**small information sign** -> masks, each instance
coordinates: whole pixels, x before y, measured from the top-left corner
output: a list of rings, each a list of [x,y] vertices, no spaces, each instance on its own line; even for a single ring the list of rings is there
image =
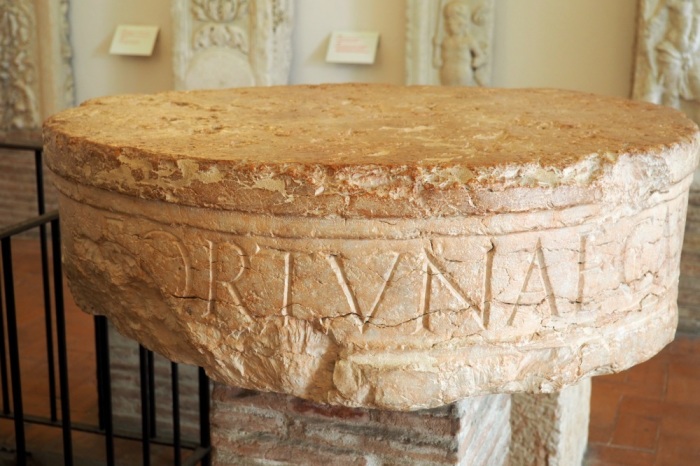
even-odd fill
[[[379,33],[372,32],[334,31],[330,39],[326,57],[326,61],[330,63],[365,64],[373,64],[375,60],[379,39]]]
[[[113,37],[109,53],[116,55],[149,56],[152,55],[159,29],[159,26],[135,25],[119,25],[117,28]]]

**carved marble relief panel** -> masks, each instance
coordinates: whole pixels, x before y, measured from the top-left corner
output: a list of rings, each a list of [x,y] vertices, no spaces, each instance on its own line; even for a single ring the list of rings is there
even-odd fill
[[[174,0],[173,7],[174,44],[173,50],[175,85],[177,89],[218,88],[259,85],[279,85],[287,83],[291,60],[291,38],[293,14],[293,0]]]
[[[43,0],[0,0],[0,131],[30,130],[39,128],[43,119],[53,113],[74,104],[74,92],[71,59],[72,53],[69,41],[68,8],[68,0],[53,1]]]
[[[406,80],[407,84],[431,84],[481,86],[488,86],[491,80],[493,31],[494,27],[494,0],[408,0],[407,7]]]
[[[700,121],[700,4],[695,0],[640,0],[639,9],[636,61],[633,94],[634,98],[674,107],[683,111],[695,121]]]

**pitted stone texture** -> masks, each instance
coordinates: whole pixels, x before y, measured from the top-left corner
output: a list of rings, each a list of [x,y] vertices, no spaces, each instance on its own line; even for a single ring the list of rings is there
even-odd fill
[[[676,294],[688,187],[697,161],[697,127],[676,111],[643,103],[562,91],[422,88],[341,85],[178,93],[100,99],[53,118],[46,124],[46,152],[60,192],[66,270],[77,301],[86,311],[108,315],[121,331],[172,359],[204,366],[214,380],[250,389],[281,392],[324,403],[403,410],[439,406],[469,396],[503,392],[553,392],[592,375],[622,370],[651,357],[673,338],[677,319]]]
[[[511,422],[512,439],[510,443],[510,460],[513,465],[548,466],[558,466],[581,465],[587,446],[591,390],[591,379],[587,378],[574,385],[565,388],[559,393],[534,395],[522,393],[511,395]]]

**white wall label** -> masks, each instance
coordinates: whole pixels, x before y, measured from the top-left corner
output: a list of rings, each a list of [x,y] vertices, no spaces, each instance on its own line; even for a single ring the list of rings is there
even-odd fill
[[[369,64],[373,64],[375,60],[377,48],[379,40],[379,33],[375,32],[364,32],[334,31],[330,39],[326,57],[326,61],[330,63]]]
[[[119,25],[116,30],[113,37],[109,53],[116,55],[149,56],[152,55],[157,36],[159,30],[159,26],[129,25]]]

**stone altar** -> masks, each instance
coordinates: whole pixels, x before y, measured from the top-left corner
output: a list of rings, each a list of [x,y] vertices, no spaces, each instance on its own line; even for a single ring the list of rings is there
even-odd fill
[[[677,316],[675,301],[687,192],[697,160],[697,126],[676,111],[649,104],[563,91],[335,85],[185,92],[97,99],[52,118],[45,126],[46,151],[60,191],[66,268],[76,300],[89,312],[106,313],[122,332],[175,360],[203,365],[214,379],[229,385],[291,394],[308,400],[215,387],[214,436],[217,464],[237,464],[244,458],[302,461],[378,464],[410,458],[441,464],[503,464],[510,459],[535,458],[543,464],[574,464],[583,454],[590,376],[620,370],[649,358],[673,337]],[[440,406],[467,397],[455,404],[399,416],[371,408],[406,410]],[[475,396],[509,392],[558,393],[550,397],[530,394]],[[474,424],[476,417],[490,426],[485,437]],[[533,425],[530,412],[545,416]]]
[[[76,301],[88,312],[107,314],[120,331],[174,360],[202,365],[215,380],[231,386],[289,394],[322,404],[397,410],[438,407],[470,396],[516,392],[551,393],[594,375],[622,370],[651,357],[673,338],[677,320],[676,293],[687,193],[698,158],[698,127],[677,111],[645,103],[564,91],[385,86],[360,84],[182,92],[100,98],[51,118],[45,125],[46,152],[60,192],[66,269]]]

